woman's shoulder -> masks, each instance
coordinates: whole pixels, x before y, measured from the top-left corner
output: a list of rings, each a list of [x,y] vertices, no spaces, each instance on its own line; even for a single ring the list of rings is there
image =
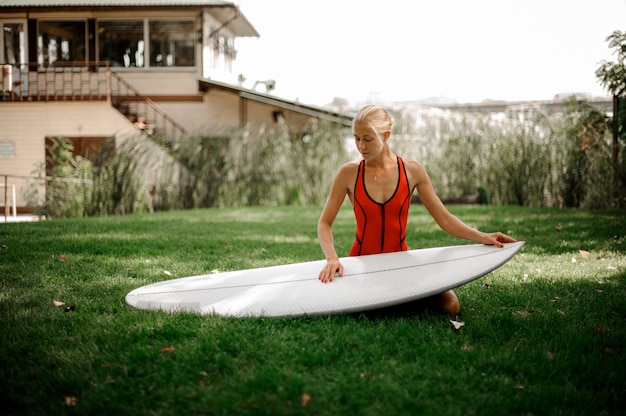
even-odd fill
[[[341,174],[352,174],[357,172],[359,168],[360,162],[361,161],[353,161],[351,162],[347,162],[345,163],[339,168],[338,173]]]
[[[401,158],[402,161],[406,169],[415,171],[424,169],[420,163],[416,161],[411,159]]]
[[[405,169],[409,178],[409,181],[414,184],[421,182],[426,174],[426,171],[422,165],[418,162],[414,160],[410,159],[402,159]]]

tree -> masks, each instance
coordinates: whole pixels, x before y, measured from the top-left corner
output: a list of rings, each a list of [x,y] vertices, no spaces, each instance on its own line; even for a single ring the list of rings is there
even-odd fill
[[[622,190],[626,190],[626,163],[620,163],[619,156],[620,138],[626,141],[626,32],[615,31],[605,39],[616,56],[617,61],[603,61],[600,66],[596,71],[596,76],[604,88],[613,95],[613,107],[612,134],[611,158],[610,160],[615,176],[614,182],[615,188],[618,192],[618,201],[620,200],[619,193],[620,183]]]

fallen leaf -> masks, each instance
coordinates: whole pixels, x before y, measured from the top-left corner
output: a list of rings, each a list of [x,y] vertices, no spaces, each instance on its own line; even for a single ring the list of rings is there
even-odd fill
[[[586,259],[589,257],[590,253],[590,252],[583,250],[579,250],[579,252],[581,256],[581,258]]]
[[[600,327],[596,328],[596,330],[597,333],[603,333],[612,331],[609,329],[611,328],[607,328]]]
[[[551,361],[554,360],[554,354],[550,351],[549,350],[546,354],[546,358]]]
[[[560,225],[558,225],[554,227],[555,231],[557,231],[557,232],[562,230],[562,226]]]
[[[603,351],[605,355],[609,355],[611,356],[615,354],[615,350],[613,350],[613,349],[608,347],[603,350]]]
[[[522,280],[525,281],[527,281],[529,279],[529,275],[525,273],[526,274],[523,274]]]
[[[472,351],[472,347],[467,345],[463,345],[461,348],[462,351],[468,352]]]
[[[450,320],[450,322],[453,326],[455,330],[458,330],[465,325],[465,324],[466,323],[453,320]]]
[[[520,390],[523,390],[525,387],[522,385],[517,385],[513,387]]]
[[[306,407],[310,401],[311,400],[311,396],[309,394],[305,393],[303,395],[302,393],[301,399],[302,407]]]
[[[521,317],[527,317],[535,313],[535,311],[533,310],[518,310],[520,311],[515,311],[515,314]]]
[[[73,396],[64,396],[65,405],[67,406],[71,406],[72,407],[77,405],[77,398]]]
[[[164,347],[160,350],[164,353],[170,353],[175,351],[175,348],[172,346],[167,346],[169,347]]]
[[[59,307],[65,305],[65,303],[60,301],[54,300],[53,301],[54,306]]]
[[[172,272],[170,272],[166,270],[164,271],[163,272],[163,273],[169,276],[173,275],[170,273]]]
[[[572,258],[571,261],[571,263],[576,263],[577,262],[576,258]]]
[[[209,272],[212,274],[216,274],[220,273],[219,269],[214,269]]]

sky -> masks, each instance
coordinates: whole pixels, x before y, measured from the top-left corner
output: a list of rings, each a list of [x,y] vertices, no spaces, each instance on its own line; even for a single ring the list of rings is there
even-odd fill
[[[602,60],[616,60],[605,39],[615,30],[626,31],[626,0],[237,0],[236,4],[259,33],[260,38],[236,38],[237,60],[235,70],[248,78],[243,87],[251,88],[255,81],[276,80],[275,96],[314,105],[326,105],[336,97],[347,99],[350,103],[410,101],[429,98],[450,99],[460,103],[474,103],[489,100],[521,101],[526,100],[550,100],[560,93],[589,93],[593,96],[608,96],[594,75]],[[257,91],[264,92],[264,87],[258,86]]]

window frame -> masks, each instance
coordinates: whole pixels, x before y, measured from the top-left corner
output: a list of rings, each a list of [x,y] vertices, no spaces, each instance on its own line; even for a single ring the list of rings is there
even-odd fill
[[[120,72],[162,72],[166,71],[171,72],[195,72],[198,67],[200,57],[198,51],[196,37],[198,29],[197,19],[193,17],[178,17],[173,19],[164,17],[157,17],[153,16],[139,19],[135,18],[99,18],[96,22],[96,51],[98,60],[106,60],[100,54],[101,50],[100,27],[100,22],[133,21],[143,21],[143,38],[145,45],[143,54],[144,66],[139,67],[135,66],[128,67],[122,66],[115,66],[115,71]],[[192,27],[193,45],[193,64],[188,66],[153,66],[151,63],[151,42],[150,21],[165,21],[170,22],[174,21],[187,22],[191,23]]]
[[[89,57],[88,26],[88,21],[84,18],[46,18],[37,20],[37,36],[36,41],[37,51],[37,55],[36,59],[39,67],[42,68],[52,67],[60,64],[76,62],[87,62]],[[42,35],[41,25],[49,22],[78,22],[83,23],[84,31],[83,46],[84,44],[84,56],[80,59],[73,57],[66,61],[61,59],[57,59],[53,62],[46,61],[44,58],[45,56],[43,52],[44,47],[42,46],[40,51],[39,39]]]

